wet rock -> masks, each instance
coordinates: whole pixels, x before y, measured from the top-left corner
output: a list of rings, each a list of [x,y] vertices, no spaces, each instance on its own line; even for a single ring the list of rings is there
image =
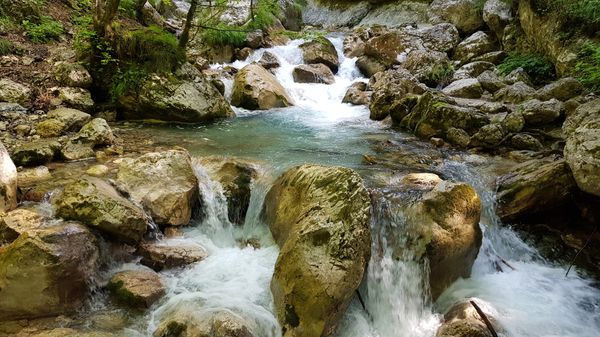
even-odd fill
[[[521,105],[519,110],[522,114],[525,120],[527,125],[534,126],[549,124],[556,120],[564,111],[564,107],[563,103],[555,99],[543,102],[535,99],[526,102]]]
[[[2,142],[0,140],[0,213],[9,211],[17,207],[17,179],[18,178],[16,168],[7,151]]]
[[[45,219],[43,215],[33,210],[22,208],[17,208],[5,214],[0,217],[0,246],[9,244],[16,240],[20,235],[34,229],[38,229],[45,225]]]
[[[57,141],[47,140],[39,140],[35,141],[29,142],[20,145],[15,149],[11,157],[16,165],[21,166],[29,166],[42,165],[53,160],[56,156],[61,147]]]
[[[549,209],[562,206],[572,193],[576,186],[570,170],[565,160],[554,160],[550,158],[541,160],[532,160],[516,166],[512,172],[498,179],[497,199],[498,203],[497,213],[504,221],[511,221],[527,216],[545,212]]]
[[[489,62],[479,61],[475,61],[466,64],[459,68],[454,74],[452,78],[454,80],[466,79],[471,78],[476,78],[483,73],[490,70],[494,68],[494,64]]]
[[[31,89],[30,89],[24,85],[15,82],[9,79],[0,79],[0,101],[4,102],[13,103],[17,103],[23,105],[29,102],[31,94]]]
[[[108,174],[109,170],[107,166],[99,164],[100,165],[94,165],[90,167],[86,170],[86,174],[96,177],[102,177]]]
[[[93,149],[93,145],[91,143],[71,141],[70,139],[61,149],[60,152],[60,157],[68,161],[73,161],[96,157]]]
[[[329,336],[334,332],[360,283],[370,254],[370,200],[361,178],[353,171],[345,168],[304,165],[290,169],[277,179],[266,196],[262,214],[281,250],[275,269],[271,285],[277,316],[286,336],[294,336],[299,333],[307,337]]]
[[[511,3],[500,0],[488,0],[485,4],[483,8],[483,19],[486,24],[499,40],[502,40],[504,33],[505,28],[513,17],[511,7]]]
[[[524,150],[537,151],[542,150],[543,146],[539,140],[532,136],[528,134],[520,133],[521,134],[516,134],[511,138],[510,142],[512,147],[519,150]]]
[[[471,140],[471,146],[478,147],[493,148],[499,146],[503,142],[505,138],[508,134],[501,124],[489,124],[482,127],[478,132],[474,134]]]
[[[14,241],[0,250],[0,281],[0,319],[4,320],[9,319],[32,318],[71,313],[80,308],[84,303],[87,297],[89,285],[95,275],[99,253],[95,237],[83,226],[73,223],[62,223],[57,225],[46,225],[42,228],[28,230]]]
[[[493,94],[503,88],[507,86],[493,71],[487,70],[480,74],[477,78],[481,85],[483,89]]]
[[[456,48],[454,54],[453,59],[460,61],[461,64],[465,64],[477,57],[490,52],[495,51],[496,47],[494,39],[490,36],[484,32],[480,31],[468,37],[459,44]]]
[[[484,26],[483,18],[481,12],[477,8],[476,0],[435,0],[431,3],[430,10],[430,19],[433,23],[444,22],[449,22],[456,26],[460,32],[467,33],[467,34],[472,33]]]
[[[447,130],[446,134],[446,138],[450,143],[455,145],[461,147],[465,148],[469,146],[471,139],[470,135],[465,131],[461,129],[454,128],[452,127]]]
[[[345,95],[341,103],[349,103],[353,105],[367,105],[370,103],[371,93],[367,91],[367,84],[363,82],[356,82],[350,86]]]
[[[39,331],[31,334],[27,334],[26,337],[117,337],[117,335],[108,332],[100,331],[87,331],[77,330],[70,328],[56,328],[56,329],[41,331],[40,333]]]
[[[481,85],[477,79],[469,78],[455,81],[450,84],[442,90],[443,93],[450,96],[468,98],[480,98],[483,93],[483,89]]]
[[[94,146],[112,145],[115,139],[112,131],[105,119],[99,118],[95,118],[83,126],[74,139],[74,141],[91,144]]]
[[[55,78],[61,85],[68,87],[72,87],[87,88],[91,87],[93,80],[90,74],[82,65],[73,63],[60,62],[55,64],[53,69]]]
[[[512,103],[517,104],[525,101],[534,97],[535,95],[535,89],[528,85],[523,82],[518,82],[500,89],[494,95],[494,100],[503,102],[508,103]]]
[[[558,80],[545,86],[538,90],[537,97],[541,100],[549,100],[553,98],[563,102],[575,97],[579,95],[583,92],[584,88],[582,84],[577,79],[570,77],[566,77]]]
[[[149,308],[165,294],[165,287],[159,275],[153,271],[141,270],[120,271],[112,276],[107,286],[116,300],[128,306],[136,308]]]
[[[566,145],[564,149],[565,158],[573,173],[577,186],[583,191],[600,197],[600,114],[598,114],[587,120],[586,120],[571,133],[567,139]]]
[[[369,107],[370,111],[370,118],[374,120],[384,120],[389,114],[394,114],[396,119],[400,120],[411,111],[407,108],[405,98],[408,96],[418,95],[423,93],[427,90],[425,86],[419,83],[418,80],[405,70],[389,70],[378,74],[371,79],[371,87],[373,91]]]
[[[235,51],[235,55],[234,53],[235,60],[238,60],[243,61],[247,60],[249,56],[253,53],[253,49],[246,47],[245,48],[237,49]]]
[[[293,105],[293,101],[287,92],[274,76],[265,69],[256,64],[249,64],[236,73],[231,101],[234,106],[242,107],[251,110],[266,110],[278,107],[287,107]]]
[[[420,81],[432,87],[436,87],[441,83],[446,83],[452,75],[453,69],[452,65],[446,54],[447,53],[422,50],[415,50],[409,52],[404,63],[402,63],[402,67],[408,70]]]
[[[444,322],[437,331],[436,337],[493,337],[485,322],[470,302],[474,301],[478,307],[482,310],[494,328],[496,332],[502,331],[500,325],[494,317],[495,313],[488,304],[479,299],[472,298],[467,300],[462,301],[454,305],[444,316]]]
[[[185,225],[189,223],[194,206],[198,203],[199,188],[197,178],[193,170],[189,154],[182,149],[148,153],[134,159],[126,158],[119,165],[115,184],[122,190],[127,192],[132,201],[141,204],[157,224],[176,226]]]
[[[92,99],[91,94],[87,89],[70,87],[62,87],[51,90],[58,99],[58,105],[63,104],[69,107],[87,112],[93,111],[94,106],[94,102]]]
[[[47,117],[48,119],[57,120],[65,125],[65,131],[78,131],[87,123],[91,120],[91,116],[88,114],[79,110],[67,108],[58,108],[48,112]]]
[[[322,64],[310,64],[308,65],[302,65],[298,66],[293,70],[292,74],[295,82],[300,83],[314,83],[333,84],[335,81],[334,75],[328,67]]]
[[[277,57],[273,53],[266,51],[265,51],[262,56],[260,60],[258,62],[259,65],[268,70],[274,69],[280,67],[280,63]]]
[[[173,76],[166,77],[154,74],[149,76],[137,92],[125,94],[119,98],[119,103],[123,109],[123,118],[137,120],[148,119],[155,119],[165,121],[192,123],[206,123],[216,120],[236,116],[228,103],[209,79],[201,74],[195,81],[187,80]]]
[[[563,125],[562,130],[566,138],[570,137],[575,131],[579,126],[585,124],[586,122],[596,120],[600,114],[600,99],[596,99],[589,102],[583,104],[576,108],[574,112],[568,115]]]
[[[323,64],[330,68],[333,73],[337,73],[340,64],[337,52],[333,44],[328,40],[324,38],[320,38],[301,44],[299,47],[302,51],[304,62],[307,64]]]
[[[205,259],[208,255],[205,249],[198,245],[173,242],[172,243],[166,242],[165,243],[158,242],[154,243],[144,243],[139,246],[136,253],[142,257],[141,263],[157,271],[179,267],[191,264]]]
[[[62,192],[52,198],[52,202],[56,208],[57,216],[70,220],[80,221],[86,225],[104,232],[109,235],[126,242],[139,242],[149,226],[147,218],[143,211],[121,195],[108,183],[97,178],[89,177],[83,177],[76,181],[67,184]]]
[[[358,57],[364,55],[365,42],[369,39],[369,30],[362,27],[358,27],[353,30],[350,34],[345,35],[343,43],[343,51],[345,56],[350,57]]]
[[[386,65],[382,62],[373,57],[367,56],[361,56],[356,60],[356,65],[359,70],[365,77],[370,78],[376,74],[384,71],[387,69]]]
[[[39,166],[34,168],[24,169],[17,173],[18,177],[18,186],[19,188],[27,186],[35,185],[36,184],[48,180],[52,178],[51,174],[46,166]]]
[[[186,336],[209,337],[256,337],[253,333],[254,327],[251,321],[245,319],[230,311],[224,311],[208,313],[200,313],[183,310],[179,310],[161,320],[160,324],[156,331],[153,333],[153,337],[181,337]]]

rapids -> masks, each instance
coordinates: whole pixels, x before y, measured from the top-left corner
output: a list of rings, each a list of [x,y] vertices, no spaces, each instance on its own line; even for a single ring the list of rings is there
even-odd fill
[[[278,252],[277,246],[259,216],[263,199],[273,180],[286,168],[307,162],[350,167],[362,174],[369,187],[377,188],[394,183],[394,176],[383,173],[382,169],[363,164],[361,156],[374,154],[372,143],[388,140],[409,147],[417,156],[423,145],[409,135],[390,130],[386,124],[369,120],[367,107],[342,104],[341,100],[348,86],[357,81],[366,81],[355,67],[355,59],[345,58],[342,51],[342,36],[331,36],[342,62],[334,85],[294,83],[291,74],[293,67],[303,62],[298,39],[286,45],[257,51],[246,61],[230,64],[237,69],[259,59],[266,50],[276,55],[282,64],[275,75],[297,104],[293,107],[259,112],[236,109],[237,118],[202,127],[146,126],[158,140],[186,147],[193,156],[215,155],[239,157],[259,162],[262,168],[261,177],[254,182],[249,212],[244,227],[233,226],[227,219],[226,203],[221,186],[210,179],[201,164],[195,165],[204,202],[205,220],[185,229],[183,238],[167,239],[173,243],[183,242],[200,244],[208,250],[209,258],[186,269],[162,272],[168,295],[125,331],[125,335],[134,337],[151,336],[161,318],[182,306],[201,312],[226,309],[246,317],[253,323],[257,337],[277,337],[281,335],[273,309],[269,285]],[[446,179],[469,182],[478,191],[484,208],[481,223],[484,234],[483,244],[469,279],[457,281],[434,303],[427,299],[427,267],[422,265],[394,260],[384,243],[373,243],[373,249],[384,253],[380,259],[372,259],[360,291],[365,301],[367,313],[355,298],[337,332],[337,337],[432,337],[441,323],[442,315],[455,301],[468,297],[477,297],[484,302],[483,309],[492,312],[505,329],[500,335],[519,337],[600,337],[600,291],[594,281],[574,272],[565,277],[566,267],[547,261],[507,226],[502,226],[494,211],[494,169],[503,159],[475,156],[449,150],[430,149],[426,151],[436,151],[441,158],[432,168]],[[387,200],[373,200],[374,207],[372,227],[375,234],[381,221],[395,221],[384,217],[381,211]],[[499,272],[492,267],[495,256],[501,256],[517,269]],[[232,82],[225,84],[229,96]]]

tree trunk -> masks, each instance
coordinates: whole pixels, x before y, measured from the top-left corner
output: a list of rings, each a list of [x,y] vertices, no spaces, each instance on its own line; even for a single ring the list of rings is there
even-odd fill
[[[136,0],[136,8],[135,6],[136,13],[136,17],[139,22],[143,24],[144,24],[143,19],[143,10],[147,0]]]
[[[109,27],[117,13],[120,4],[120,0],[96,0],[95,3],[94,26],[96,32],[99,37],[105,37],[106,34]]]
[[[198,0],[192,0],[190,4],[190,8],[187,14],[186,19],[185,25],[180,37],[179,42],[179,47],[184,51],[186,47],[190,37],[190,32],[193,22],[198,4]]]

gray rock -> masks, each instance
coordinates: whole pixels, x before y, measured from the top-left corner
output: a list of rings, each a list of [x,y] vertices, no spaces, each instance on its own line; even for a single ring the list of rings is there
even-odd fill
[[[483,27],[484,23],[481,11],[480,12],[477,8],[476,0],[434,0],[430,6],[430,20],[434,23],[445,22],[449,22],[456,26],[458,30],[464,33],[470,34]]]
[[[579,188],[585,192],[598,196],[600,195],[600,115],[597,115],[585,121],[570,133],[564,150],[565,158],[572,171],[576,182]]]
[[[493,94],[503,88],[507,86],[493,71],[487,70],[480,74],[477,78],[484,90],[486,90]]]
[[[450,96],[468,98],[480,98],[483,93],[483,89],[481,85],[477,79],[470,78],[458,80],[453,82],[442,90],[443,93]]]
[[[513,17],[511,7],[511,3],[501,0],[487,0],[483,8],[483,19],[484,21],[490,29],[496,36],[498,40],[502,40],[504,33],[505,28]]]
[[[293,77],[295,82],[300,83],[314,83],[331,84],[335,83],[334,75],[331,71],[326,65],[322,64],[311,64],[307,65],[301,65],[296,67],[292,72]]]
[[[517,104],[532,98],[534,97],[536,92],[535,89],[528,85],[523,82],[517,82],[517,83],[507,86],[497,91],[494,95],[494,100],[503,102],[508,103],[512,103]]]
[[[302,51],[303,59],[306,64],[323,64],[330,68],[333,73],[337,73],[340,64],[338,55],[336,49],[330,41],[324,38],[318,39],[303,43],[299,46]]]
[[[532,81],[528,74],[527,73],[523,68],[520,67],[512,71],[504,77],[504,79],[505,83],[509,84],[513,84],[519,82],[523,82],[530,86],[533,86]]]
[[[59,142],[47,140],[39,140],[22,144],[15,149],[12,155],[15,164],[19,166],[31,166],[42,165],[51,161],[55,158],[61,147]]]
[[[271,108],[293,106],[293,101],[285,89],[271,73],[257,64],[249,64],[240,70],[235,77],[231,101],[234,106],[242,107],[251,110],[267,110]]]
[[[370,78],[376,74],[385,71],[388,67],[382,62],[373,57],[367,56],[362,56],[357,59],[356,64],[357,67],[360,71],[365,77]]]
[[[366,91],[367,89],[367,84],[363,82],[357,82],[352,85],[348,89],[342,101],[344,103],[349,103],[355,105],[367,105],[370,103],[370,99],[371,93]]]
[[[459,68],[454,74],[452,79],[453,81],[470,78],[476,78],[486,71],[489,71],[494,68],[494,64],[489,62],[479,61],[475,61],[466,64]]]
[[[501,124],[489,124],[482,127],[478,132],[474,134],[471,140],[470,146],[477,147],[493,148],[499,146],[503,141],[507,135],[507,131],[503,127]]]
[[[522,104],[519,109],[523,115],[528,126],[536,126],[548,124],[554,121],[564,113],[564,104],[556,99],[553,99],[543,102],[536,99],[532,99]]]
[[[524,150],[537,151],[542,150],[543,146],[539,140],[528,134],[520,133],[516,134],[511,138],[510,143],[513,148],[520,150]]]
[[[69,107],[87,112],[93,111],[94,105],[94,101],[92,100],[91,93],[87,90],[82,88],[68,87],[60,87],[52,90],[58,99],[60,103]]]
[[[92,144],[93,146],[97,146],[112,145],[115,139],[115,138],[111,129],[107,122],[101,118],[94,118],[93,120],[83,126],[76,136],[75,135],[74,141]]]
[[[447,83],[453,71],[453,67],[446,53],[433,51],[419,50],[413,50],[408,53],[406,60],[402,63],[402,67],[408,70],[420,81],[432,87],[436,87],[442,83]]]
[[[454,49],[460,41],[460,36],[456,26],[450,23],[440,23],[430,27],[422,28],[416,31],[415,35],[419,36],[423,41],[424,47],[431,50],[443,52],[448,52]]]
[[[509,132],[512,133],[516,133],[522,131],[525,126],[525,120],[521,112],[514,112],[509,114],[508,114],[501,123],[504,128]]]
[[[456,48],[453,57],[453,59],[460,61],[461,64],[465,64],[477,57],[496,50],[496,45],[494,39],[483,31],[478,31],[461,42]]]
[[[554,82],[549,84],[538,90],[537,95],[540,100],[549,100],[553,98],[563,102],[575,97],[579,95],[583,92],[584,88],[582,84],[576,79],[571,77],[567,77]]]
[[[452,127],[447,130],[446,134],[446,138],[450,143],[455,145],[461,147],[465,148],[469,146],[471,139],[470,135],[465,131],[461,129],[455,128]]]
[[[600,99],[596,99],[581,105],[572,113],[568,115],[563,125],[562,130],[567,139],[579,126],[584,124],[589,121],[596,120],[600,114]]]
[[[267,51],[265,51],[258,62],[259,65],[268,70],[274,69],[280,67],[280,63],[276,56],[272,53]]]
[[[55,64],[53,69],[55,78],[62,86],[70,87],[89,88],[92,84],[93,80],[90,74],[82,65],[74,63],[58,62],[60,63]]]
[[[23,105],[29,102],[32,91],[26,86],[5,78],[6,79],[0,79],[0,101],[2,102],[15,103]]]

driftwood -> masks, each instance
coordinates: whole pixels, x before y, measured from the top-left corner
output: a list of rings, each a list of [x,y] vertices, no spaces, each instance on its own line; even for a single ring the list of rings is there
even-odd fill
[[[578,257],[587,247],[591,241],[594,235],[598,230],[600,227],[597,226],[591,234],[590,234],[583,247],[578,251],[573,259],[570,264],[565,275],[565,277],[567,277],[575,262]]]
[[[370,314],[366,307],[366,306],[360,293],[358,289],[355,291],[360,303],[367,315],[368,316],[370,317]]]
[[[470,304],[474,307],[478,314],[484,322],[493,337],[498,337],[498,335],[495,330],[493,326],[487,317],[487,316],[476,303],[472,300],[469,300]]]

